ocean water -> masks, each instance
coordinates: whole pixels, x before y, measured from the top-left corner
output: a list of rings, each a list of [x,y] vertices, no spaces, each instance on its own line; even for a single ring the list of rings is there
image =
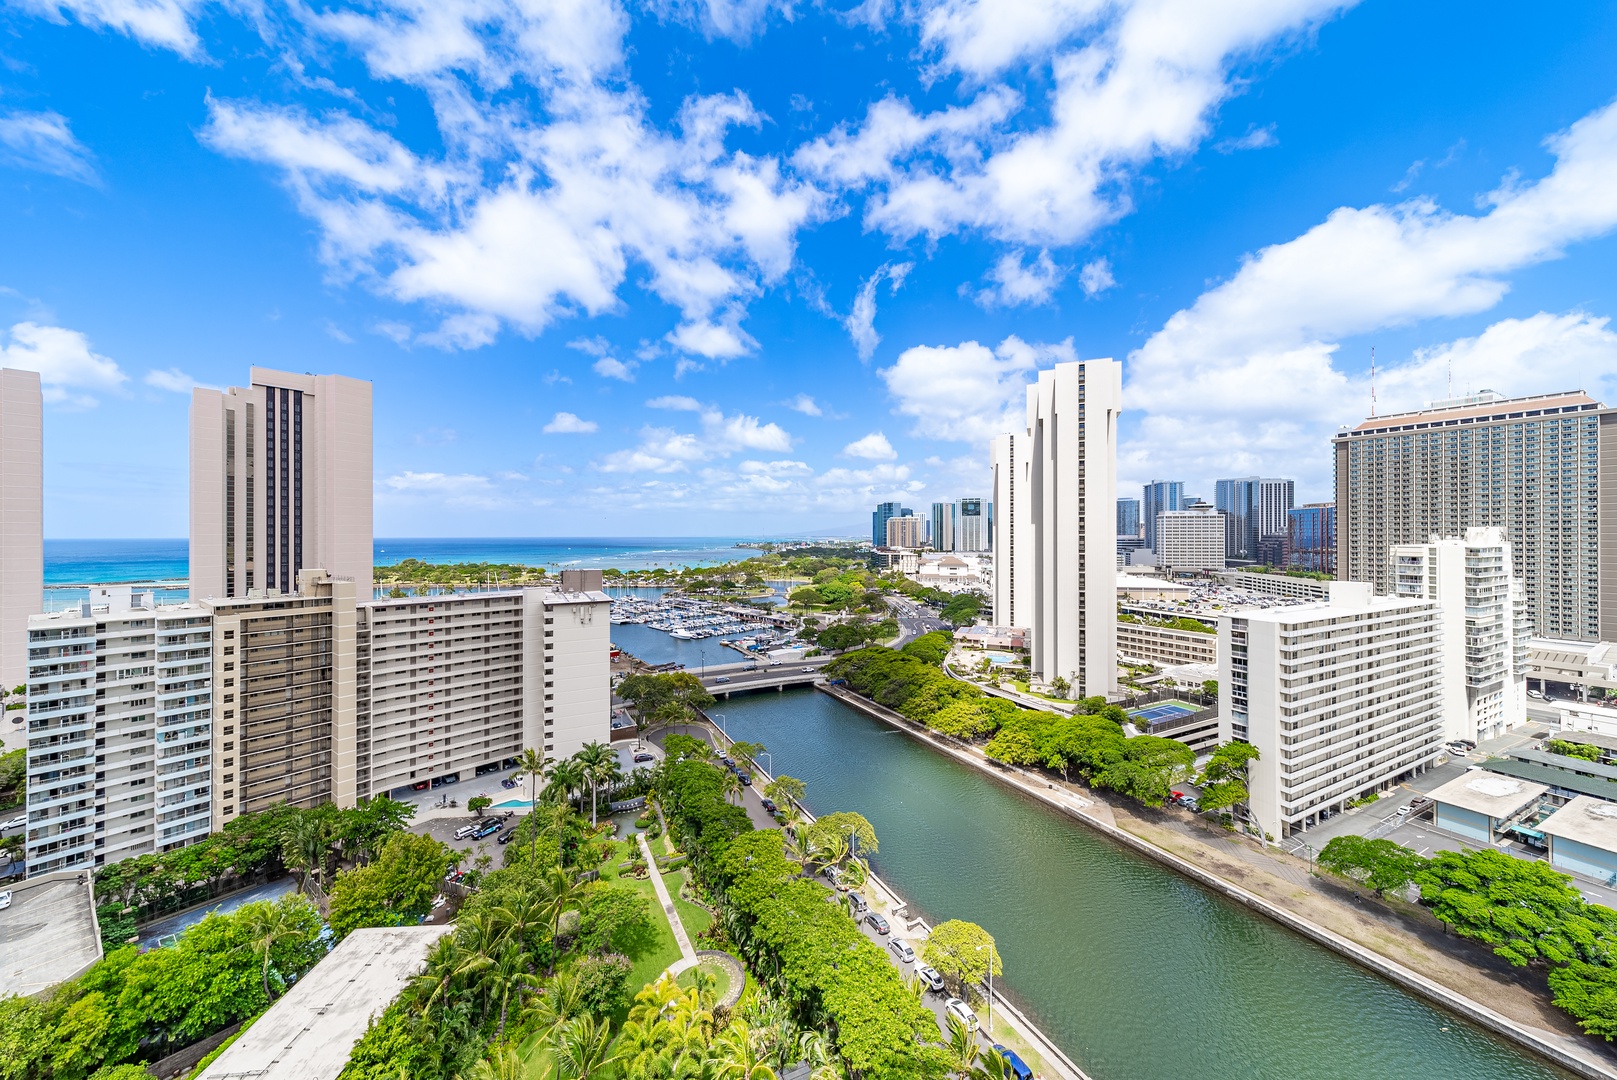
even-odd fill
[[[387,566],[412,557],[431,562],[477,562],[518,563],[556,569],[574,567],[641,569],[713,565],[745,559],[757,553],[755,549],[738,547],[736,538],[378,538],[375,542],[375,564]],[[185,581],[188,574],[188,541],[180,539],[48,539],[44,541],[44,581],[47,586],[80,585],[92,583]]]

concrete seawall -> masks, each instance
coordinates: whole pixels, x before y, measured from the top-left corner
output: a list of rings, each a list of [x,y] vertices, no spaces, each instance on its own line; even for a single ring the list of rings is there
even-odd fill
[[[1617,1080],[1617,1071],[1569,1041],[1564,1045],[1557,1035],[1528,1027],[1401,964],[1275,904],[1089,812],[1090,801],[1015,767],[992,765],[986,758],[846,689],[821,683],[817,688],[870,717],[902,731],[933,748],[975,768],[1012,789],[1035,798],[1081,822],[1119,844],[1155,860],[1199,884],[1248,907],[1423,998],[1525,1048],[1557,1066],[1589,1080]]]

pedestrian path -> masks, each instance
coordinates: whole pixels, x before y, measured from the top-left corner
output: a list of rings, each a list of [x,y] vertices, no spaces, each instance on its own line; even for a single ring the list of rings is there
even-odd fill
[[[636,837],[647,864],[650,880],[667,917],[668,922],[683,956],[666,970],[666,975],[675,975],[698,964],[699,960],[659,871],[653,854],[643,832]]]

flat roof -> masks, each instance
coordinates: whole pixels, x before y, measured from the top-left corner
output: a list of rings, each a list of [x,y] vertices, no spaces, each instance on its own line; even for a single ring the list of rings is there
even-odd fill
[[[1434,801],[1489,816],[1494,819],[1505,819],[1533,804],[1549,790],[1547,786],[1522,779],[1479,770],[1467,772],[1430,793],[1428,797]]]
[[[103,956],[88,871],[59,871],[6,886],[12,893],[12,905],[0,913],[0,995],[31,996],[82,973]]]
[[[1581,794],[1541,823],[1538,828],[1548,835],[1563,838],[1611,852],[1617,852],[1617,804]]]
[[[439,937],[454,929],[452,924],[362,929],[353,932],[266,1012],[201,1074],[200,1080],[229,1080],[233,1078],[263,1078],[267,1080],[334,1080],[342,1072],[353,1049],[372,1019],[393,1001],[410,978],[419,972],[428,950]]]
[[[1510,750],[1507,756],[1518,760],[1536,763],[1547,767],[1617,782],[1617,766],[1588,761],[1581,758],[1542,751],[1523,748]]]
[[[1617,738],[1596,733],[1563,729],[1551,734],[1551,738],[1561,741],[1597,747],[1606,750],[1617,751]]]
[[[1353,433],[1398,427],[1417,422],[1423,422],[1500,417],[1507,418],[1511,413],[1538,412],[1542,410],[1598,406],[1599,402],[1582,391],[1572,391],[1513,398],[1504,398],[1483,402],[1412,411],[1369,418],[1352,428]]]
[[[1617,803],[1617,782],[1592,775],[1551,767],[1532,761],[1508,758],[1487,760],[1482,767],[1487,770],[1570,792],[1574,794],[1590,795]]]

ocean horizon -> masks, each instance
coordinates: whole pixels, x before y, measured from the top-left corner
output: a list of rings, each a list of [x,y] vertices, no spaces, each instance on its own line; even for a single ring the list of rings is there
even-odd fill
[[[558,569],[581,567],[624,570],[717,565],[752,557],[756,550],[737,545],[784,538],[716,537],[539,537],[517,538],[378,538],[374,540],[374,565],[392,565],[409,558],[446,563],[510,563]],[[188,540],[176,539],[45,539],[44,544],[44,582],[48,587],[135,582],[184,582],[188,576]]]

